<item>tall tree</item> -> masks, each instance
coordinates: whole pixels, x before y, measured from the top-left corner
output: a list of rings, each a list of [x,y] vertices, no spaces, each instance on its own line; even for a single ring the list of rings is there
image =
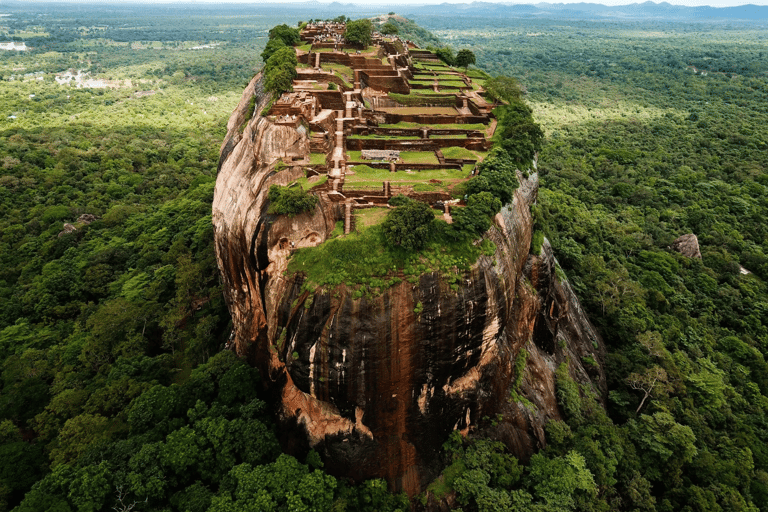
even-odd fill
[[[460,67],[464,67],[466,72],[466,70],[470,64],[476,64],[476,59],[475,55],[470,49],[462,49],[457,53],[455,61],[456,65]]]
[[[348,43],[364,47],[366,47],[370,45],[372,41],[373,25],[371,21],[367,19],[361,19],[349,22],[348,22],[345,30],[344,37]]]

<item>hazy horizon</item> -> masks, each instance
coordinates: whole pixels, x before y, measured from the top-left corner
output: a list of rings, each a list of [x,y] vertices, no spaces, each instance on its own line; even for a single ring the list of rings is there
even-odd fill
[[[16,4],[64,3],[83,4],[95,3],[106,4],[139,4],[143,3],[156,4],[184,4],[188,5],[203,4],[250,4],[263,5],[308,3],[308,0],[294,0],[255,2],[251,0],[230,0],[223,2],[219,0],[114,0],[104,2],[97,0],[16,0]],[[702,7],[707,6],[716,8],[745,6],[749,5],[768,6],[768,0],[759,0],[748,2],[737,0],[673,0],[664,2],[652,1],[656,4],[666,3],[676,5],[691,7]],[[644,1],[630,0],[604,0],[599,2],[576,0],[566,0],[554,2],[543,2],[539,0],[506,1],[488,0],[477,0],[486,3],[495,3],[509,5],[533,5],[545,3],[554,4],[593,4],[609,6],[619,6],[645,3]],[[365,2],[366,7],[378,7],[390,11],[400,7],[438,5],[446,3],[453,4],[470,4],[474,1],[458,0],[390,0],[385,3],[375,0],[371,2]],[[346,5],[363,5],[358,1],[334,0],[309,0],[314,3],[323,4],[339,3]],[[0,1],[0,14],[7,2]]]

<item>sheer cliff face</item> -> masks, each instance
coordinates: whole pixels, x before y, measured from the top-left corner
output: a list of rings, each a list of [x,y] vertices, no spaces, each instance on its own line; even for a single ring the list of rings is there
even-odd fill
[[[291,127],[276,126],[256,115],[239,135],[252,94],[260,100],[258,76],[248,87],[227,128],[213,206],[217,256],[234,325],[233,348],[259,368],[277,399],[285,449],[299,451],[311,446],[323,455],[328,471],[357,478],[385,477],[394,490],[404,490],[412,495],[418,493],[439,473],[439,450],[454,428],[470,434],[485,424],[483,417],[503,417],[487,433],[504,441],[512,452],[524,460],[545,443],[543,426],[551,419],[560,419],[555,393],[554,372],[560,362],[568,362],[572,378],[592,385],[600,396],[605,387],[602,371],[582,368],[581,357],[591,355],[602,361],[602,342],[582,313],[568,285],[557,281],[554,258],[547,243],[539,256],[530,256],[531,226],[530,205],[537,198],[537,175],[523,178],[512,203],[503,209],[486,235],[498,248],[492,257],[482,256],[454,290],[436,274],[423,274],[416,283],[401,282],[374,299],[354,299],[343,286],[318,292],[302,291],[303,276],[284,274],[291,248],[321,244],[335,225],[331,207],[322,201],[315,211],[291,218],[266,214],[267,190],[272,183],[287,183],[300,175],[300,169],[271,172],[269,164],[278,158],[302,157],[309,152],[307,136]],[[529,355],[517,394],[526,397],[535,407],[509,401],[516,357],[524,347]]]

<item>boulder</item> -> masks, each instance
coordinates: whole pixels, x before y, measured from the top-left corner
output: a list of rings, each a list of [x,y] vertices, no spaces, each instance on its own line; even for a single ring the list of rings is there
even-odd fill
[[[65,223],[61,232],[59,232],[58,236],[59,238],[67,234],[73,233],[73,232],[77,231],[77,228],[73,225],[69,223]]]
[[[697,237],[695,234],[685,234],[676,239],[669,247],[671,249],[689,258],[702,258]]]

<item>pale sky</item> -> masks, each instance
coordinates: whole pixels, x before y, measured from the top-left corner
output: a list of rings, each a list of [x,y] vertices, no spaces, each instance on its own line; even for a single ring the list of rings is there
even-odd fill
[[[388,11],[406,8],[410,6],[437,5],[445,3],[458,4],[470,4],[473,0],[373,0],[369,1],[361,0],[310,0],[316,3],[326,4],[336,2],[345,5],[363,5],[368,9],[380,6],[383,10]],[[57,0],[66,3],[90,3],[95,1],[106,4],[145,3],[162,3],[187,4],[187,5],[216,3],[221,4],[292,4],[308,2],[305,0],[264,0],[260,1],[248,0],[108,0]],[[697,6],[730,7],[749,5],[768,6],[768,0],[671,0],[666,3],[692,7]],[[641,0],[554,0],[547,3],[556,4],[585,3],[601,4],[609,6],[627,5],[643,3]],[[514,1],[484,0],[477,0],[482,2],[512,5],[517,4],[538,4],[543,0],[518,0]],[[30,3],[35,3],[51,0],[26,0]],[[4,0],[0,0],[0,11],[3,6]],[[662,2],[654,1],[658,4]]]
[[[351,4],[364,5],[368,7],[380,6],[385,9],[406,6],[437,5],[444,3],[459,4],[470,4],[473,0],[374,0],[370,1],[358,0],[313,0],[325,4],[335,2],[343,4]],[[768,0],[672,0],[667,2],[674,5],[697,6],[728,7],[740,6],[749,4],[754,5],[768,6]],[[602,4],[607,6],[628,5],[642,3],[646,0],[552,0],[545,3],[558,4],[585,3]],[[503,0],[477,0],[482,2],[507,4],[511,5],[518,4],[534,4],[542,3],[542,0],[521,0],[517,1]],[[254,3],[253,0],[227,0],[223,2],[219,0],[193,0],[193,2],[209,3]],[[288,0],[278,1],[264,0],[263,3],[273,4],[282,3],[294,3],[304,2],[308,0]],[[189,2],[189,0],[160,0],[166,2]],[[653,1],[657,4],[663,2]]]

